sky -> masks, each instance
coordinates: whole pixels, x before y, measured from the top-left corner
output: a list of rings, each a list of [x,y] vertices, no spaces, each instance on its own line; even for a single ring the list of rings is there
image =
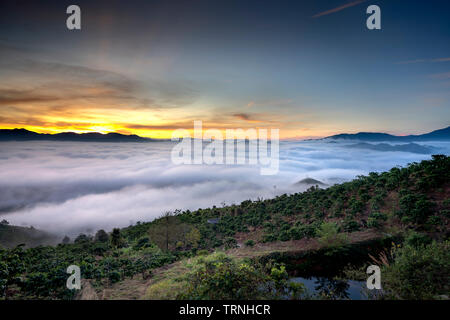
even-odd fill
[[[448,21],[450,2],[442,0],[420,1],[385,0],[375,1],[332,0],[302,1],[167,1],[64,1],[37,1],[3,0],[0,4],[0,128],[24,128],[38,132],[54,133],[67,131],[82,132],[117,132],[157,138],[170,138],[175,129],[192,129],[194,120],[203,120],[203,128],[279,128],[281,138],[311,138],[346,132],[379,131],[395,134],[419,134],[448,126],[450,117],[450,25]],[[68,30],[66,26],[66,7],[75,3],[81,7],[81,30]],[[373,3],[381,8],[381,30],[368,30],[366,26],[366,8]]]

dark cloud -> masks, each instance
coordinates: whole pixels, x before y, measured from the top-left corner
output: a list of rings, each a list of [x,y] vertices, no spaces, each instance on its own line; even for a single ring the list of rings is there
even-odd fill
[[[41,94],[34,91],[36,90],[28,90],[6,89],[0,89],[0,105],[22,104],[27,103],[31,103],[52,102],[57,101],[62,99],[59,97],[54,97],[56,96]]]
[[[237,113],[232,115],[234,116],[234,117],[238,119],[247,121],[252,120],[250,115],[245,113]]]

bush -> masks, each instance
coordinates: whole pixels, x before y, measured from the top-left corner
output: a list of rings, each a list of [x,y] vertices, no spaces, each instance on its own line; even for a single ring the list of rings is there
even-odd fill
[[[200,256],[205,256],[209,254],[208,250],[206,250],[202,249],[202,250],[197,251],[197,255]]]
[[[114,270],[108,273],[108,279],[113,283],[119,282],[121,279],[121,275],[118,271]]]
[[[419,233],[413,231],[409,233],[410,234],[406,237],[405,242],[406,244],[416,248],[418,248],[418,247],[430,244],[432,241],[432,240],[428,235]]]
[[[150,237],[141,237],[133,247],[134,250],[139,250],[143,248],[152,247],[152,244],[149,238]]]
[[[381,221],[383,221],[387,220],[387,215],[382,213],[377,212],[373,212],[375,213],[370,214],[368,218],[367,225],[370,228],[380,228],[381,226]]]
[[[225,248],[229,249],[231,248],[235,248],[237,247],[237,243],[236,239],[235,239],[231,237],[227,237],[224,242],[225,242]]]
[[[401,211],[399,212],[403,222],[411,222],[415,223],[420,224],[424,223],[431,214],[434,204],[428,200],[426,196],[421,194],[420,195],[408,193],[401,197],[399,201]]]
[[[255,262],[251,263],[241,262],[228,256],[223,253],[216,253],[209,256],[198,258],[192,267],[193,271],[185,276],[186,285],[183,292],[178,295],[176,299],[183,299],[196,300],[200,299],[217,300],[239,300],[272,299],[281,298],[285,296],[298,297],[298,295],[304,291],[302,286],[296,285],[289,285],[288,280],[288,275],[284,266],[269,266],[268,274],[266,271],[267,267],[265,267]]]
[[[417,299],[422,300],[436,298],[437,295],[448,295],[450,288],[449,280],[450,278],[450,241],[440,243],[433,242],[431,245],[414,247],[409,245],[399,249],[395,253],[394,263],[383,268],[382,273],[382,282],[383,288],[391,298],[408,299]]]
[[[278,237],[278,240],[282,241],[286,241],[290,240],[290,236],[288,231],[284,230],[282,231],[281,231]]]
[[[323,222],[316,232],[317,236],[319,237],[318,241],[325,247],[333,247],[340,246],[346,243],[347,239],[345,234],[339,233],[339,228],[337,224],[333,222]]]
[[[245,245],[249,247],[253,247],[255,245],[255,241],[250,239],[248,241],[247,239],[244,243]]]
[[[271,233],[267,234],[266,233],[263,237],[262,241],[265,242],[272,242],[277,241],[277,236]]]
[[[199,299],[218,300],[258,299],[262,298],[263,293],[260,284],[267,281],[267,277],[257,269],[247,264],[239,264],[234,260],[222,253],[217,253],[200,260],[194,268],[194,271],[189,274],[189,280],[186,290],[177,298],[198,300]]]
[[[343,224],[343,228],[345,232],[352,232],[357,231],[361,228],[360,227],[357,221],[350,219],[346,219]]]

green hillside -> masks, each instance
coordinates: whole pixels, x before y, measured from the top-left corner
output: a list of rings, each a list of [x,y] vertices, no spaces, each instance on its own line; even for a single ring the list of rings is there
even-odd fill
[[[23,244],[27,247],[35,247],[41,245],[53,245],[57,244],[59,239],[54,235],[36,229],[32,227],[28,227],[12,226],[4,222],[0,224],[0,247],[7,248],[13,248],[19,244]]]
[[[333,258],[337,266],[355,262],[353,266],[342,268],[337,273],[351,275],[356,279],[361,276],[362,261],[371,261],[382,266],[385,292],[384,298],[403,299],[427,299],[448,296],[450,271],[449,241],[450,203],[450,157],[435,154],[431,160],[411,164],[404,168],[393,168],[389,171],[361,176],[352,181],[322,189],[313,187],[305,192],[254,201],[248,200],[236,205],[167,213],[152,222],[141,223],[108,233],[100,231],[93,237],[81,235],[72,244],[0,251],[0,293],[10,299],[36,298],[41,299],[61,299],[86,298],[86,291],[75,292],[65,289],[67,265],[76,264],[81,267],[84,287],[91,291],[90,297],[109,299],[181,298],[192,299],[217,299],[282,298],[277,292],[287,292],[291,298],[306,298],[304,288],[286,281],[290,274],[315,267],[312,262]],[[344,260],[357,252],[361,261]]]

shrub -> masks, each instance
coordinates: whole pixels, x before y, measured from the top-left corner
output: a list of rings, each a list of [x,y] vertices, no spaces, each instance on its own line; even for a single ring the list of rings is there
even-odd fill
[[[409,233],[410,234],[406,237],[405,242],[406,244],[411,246],[417,248],[421,246],[430,244],[432,241],[432,240],[428,235],[415,232],[416,231],[413,231]]]
[[[91,239],[92,238],[85,234],[81,234],[79,235],[75,238],[74,243],[77,243],[78,244],[90,242]]]
[[[426,196],[421,194],[419,195],[408,193],[400,198],[399,202],[401,210],[399,213],[402,218],[402,221],[407,222],[412,222],[420,224],[425,222],[432,212],[432,209],[434,204],[428,200]]]
[[[267,277],[260,271],[245,263],[239,264],[234,260],[222,253],[217,253],[207,257],[203,260],[200,260],[188,277],[189,279],[187,287],[184,292],[177,298],[188,299],[228,300],[233,299],[257,299],[262,298],[263,293],[261,288],[261,284],[267,281]]]
[[[450,285],[448,279],[450,279],[450,241],[440,243],[433,242],[431,245],[414,247],[409,245],[399,249],[395,253],[395,259],[393,264],[383,267],[382,274],[382,285],[384,290],[388,293],[389,297],[404,299],[418,299],[422,300],[435,298],[438,295],[447,295],[450,289]]]
[[[287,280],[288,276],[284,266],[263,266],[256,262],[251,263],[241,262],[228,256],[223,253],[216,253],[209,256],[198,258],[191,267],[194,270],[184,277],[186,284],[183,291],[177,297],[177,299],[189,299],[196,300],[200,299],[217,300],[238,300],[261,299],[272,299],[281,298],[286,296],[297,297],[304,291],[304,287],[300,285],[290,285]]]
[[[379,228],[381,225],[381,221],[383,221],[387,220],[387,215],[383,213],[377,212],[373,212],[375,213],[371,213],[368,218],[367,225],[370,228]]]
[[[108,279],[113,283],[117,282],[121,280],[121,276],[120,272],[116,271],[117,270],[113,270],[108,273]]]
[[[248,240],[246,240],[244,244],[249,247],[253,247],[255,245],[255,241],[250,239]]]
[[[143,248],[151,247],[152,245],[150,240],[149,237],[141,237],[133,247],[134,250],[139,250]]]
[[[209,254],[208,250],[202,249],[203,250],[198,250],[197,253],[198,256],[205,256]]]
[[[231,237],[227,237],[224,242],[225,244],[225,248],[229,249],[231,248],[235,248],[237,247],[237,243],[236,239],[235,239]]]
[[[318,241],[326,247],[331,247],[340,246],[346,243],[347,238],[346,238],[345,234],[339,233],[339,228],[337,224],[333,222],[323,222],[316,232],[317,236],[319,237]]]
[[[345,221],[344,219],[343,227],[344,231],[348,232],[352,232],[357,231],[361,228],[360,227],[357,221],[350,219],[346,219]]]
[[[278,240],[283,241],[288,241],[290,238],[289,232],[285,230],[284,230],[282,231],[281,231],[278,237]]]
[[[263,237],[262,241],[265,242],[273,242],[277,240],[277,239],[276,235],[269,233],[271,234],[265,234]]]

